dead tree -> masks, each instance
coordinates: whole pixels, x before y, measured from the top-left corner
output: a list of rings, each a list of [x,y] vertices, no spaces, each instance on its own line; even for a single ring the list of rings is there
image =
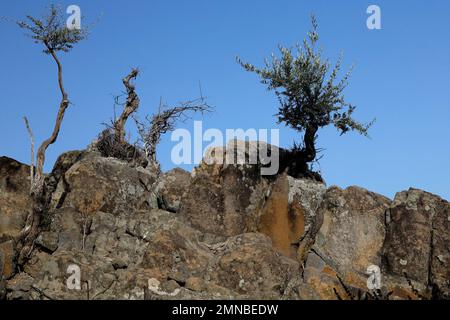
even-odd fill
[[[138,69],[134,68],[123,80],[123,83],[126,89],[127,96],[127,100],[124,104],[124,109],[121,115],[118,119],[115,119],[114,125],[114,129],[116,137],[119,143],[125,143],[125,126],[126,122],[131,115],[136,112],[138,108],[140,103],[140,99],[135,91],[135,86],[131,82],[131,80],[136,79],[139,73]]]
[[[32,187],[34,184],[34,176],[35,162],[34,164],[35,158],[35,140],[34,135],[33,133],[27,117],[23,117],[30,139],[31,158],[30,165],[30,192],[32,192]]]
[[[45,162],[45,155],[47,148],[57,140],[61,126],[66,110],[70,104],[67,92],[65,90],[63,82],[63,74],[62,65],[57,55],[58,51],[67,52],[74,47],[73,45],[84,39],[87,34],[85,29],[67,29],[63,14],[60,8],[55,6],[51,6],[48,14],[40,19],[31,16],[27,16],[27,21],[17,21],[19,27],[28,31],[30,36],[36,43],[44,45],[44,53],[50,55],[56,63],[58,72],[58,83],[61,94],[61,98],[55,123],[51,136],[42,143],[38,149],[36,159],[36,168],[31,183],[31,189],[30,193],[33,201],[33,206],[31,212],[27,218],[26,223],[24,228],[16,239],[20,250],[18,261],[19,265],[23,264],[32,252],[34,246],[34,242],[39,232],[39,228],[41,217],[45,210],[44,190],[45,184],[44,166]],[[25,121],[31,137],[33,137],[28,121]]]
[[[136,117],[134,117],[138,130],[140,138],[139,139],[142,145],[148,161],[158,174],[160,171],[160,166],[157,160],[156,151],[157,145],[159,144],[162,135],[175,129],[176,122],[181,121],[186,121],[191,113],[203,113],[212,111],[212,107],[207,104],[205,99],[202,95],[200,98],[191,101],[181,102],[179,106],[173,107],[165,106],[161,102],[157,113],[145,117],[146,121],[142,122]]]
[[[106,129],[101,132],[96,143],[96,147],[104,157],[112,157],[145,166],[145,165],[142,161],[146,162],[142,154],[140,149],[130,144],[126,136],[125,126],[127,121],[137,110],[140,104],[140,100],[131,81],[137,78],[140,70],[133,68],[129,74],[122,80],[126,90],[125,94],[114,97],[114,107],[118,106],[122,106],[123,110],[119,118],[116,118],[114,113],[114,118],[109,125],[109,123],[104,123]],[[121,101],[123,95],[127,95],[125,101]]]

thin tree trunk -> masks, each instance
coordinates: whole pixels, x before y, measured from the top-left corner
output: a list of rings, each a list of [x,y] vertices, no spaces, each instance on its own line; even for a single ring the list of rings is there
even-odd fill
[[[31,196],[33,203],[30,215],[27,219],[25,227],[19,235],[17,240],[21,243],[20,253],[18,260],[19,265],[22,265],[27,259],[31,253],[34,247],[34,242],[39,233],[39,228],[41,221],[42,214],[44,213],[46,204],[44,198],[44,184],[45,180],[44,173],[45,155],[47,148],[57,140],[66,109],[69,105],[68,96],[64,88],[62,73],[62,66],[55,52],[46,44],[49,51],[56,63],[58,68],[58,82],[62,97],[61,100],[53,131],[50,137],[42,143],[37,152],[36,171],[31,187]]]
[[[31,156],[30,154],[31,159],[30,166],[30,193],[32,188],[32,187],[34,179],[34,175],[35,163],[34,164],[35,158],[35,140],[34,135],[33,133],[27,117],[25,115],[23,118],[30,138]]]
[[[68,96],[64,88],[63,80],[62,75],[62,66],[58,58],[53,50],[49,50],[52,56],[57,64],[58,68],[58,82],[62,96],[56,120],[54,128],[51,136],[46,140],[42,143],[38,150],[37,155],[37,163],[35,184],[33,188],[33,192],[38,195],[42,193],[44,179],[43,175],[45,159],[45,153],[49,145],[53,144],[57,139],[66,110],[69,104]]]

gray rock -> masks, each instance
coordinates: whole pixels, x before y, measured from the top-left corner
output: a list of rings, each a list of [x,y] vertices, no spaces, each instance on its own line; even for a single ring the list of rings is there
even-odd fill
[[[6,285],[6,289],[8,293],[7,296],[8,300],[26,300],[30,299],[30,295],[34,281],[34,279],[27,274],[22,272],[16,275],[11,279],[7,281]]]
[[[450,297],[450,255],[449,251],[450,241],[450,222],[448,218],[450,214],[450,204],[439,197],[417,189],[411,189],[397,194],[389,210],[390,222],[388,223],[386,240],[383,248],[386,259],[386,265],[387,271],[399,276],[406,274],[408,278],[412,279],[433,290],[436,297]]]
[[[182,197],[185,192],[189,191],[189,186],[191,177],[190,173],[184,170],[176,168],[161,175],[161,176],[158,180],[157,185],[155,191],[158,195],[163,209],[173,212],[179,212],[180,202]]]
[[[0,278],[8,279],[12,277],[15,273],[16,266],[15,262],[16,258],[16,250],[15,245],[13,240],[10,240],[0,243]]]
[[[0,157],[0,242],[4,239],[15,237],[19,234],[25,224],[25,220],[31,209],[31,199],[29,195],[30,189],[30,167],[7,157]]]
[[[86,154],[80,161],[74,163],[63,175],[59,182],[51,200],[51,209],[70,207],[84,214],[91,214],[99,211],[108,212],[114,214],[131,212],[141,209],[150,209],[152,206],[152,187],[155,180],[156,176],[147,170],[140,167],[132,167],[125,162],[111,158],[104,158],[95,153]]]
[[[270,193],[261,211],[259,223],[258,227],[258,231],[270,237],[273,243],[273,246],[285,255],[297,259],[301,263],[303,263],[309,250],[315,239],[315,235],[320,227],[322,221],[316,213],[322,201],[326,188],[324,184],[310,180],[302,179],[295,179],[284,174],[279,176],[270,186]]]
[[[182,198],[180,208],[180,215],[190,222],[192,226],[206,233],[224,236],[233,236],[244,233],[257,231],[261,212],[269,187],[269,181],[261,175],[261,164],[248,164],[245,159],[256,156],[257,146],[253,143],[238,142],[237,148],[228,150],[222,147],[214,148],[206,153],[215,155],[205,158],[199,167],[195,168],[188,191]],[[217,162],[217,158],[222,156],[226,159],[230,153],[236,157],[237,150],[241,150],[244,156],[242,164],[230,164],[225,161]]]
[[[322,217],[323,222],[315,238],[315,242],[312,251],[329,266],[325,268],[332,273],[337,273],[351,286],[367,291],[367,268],[373,264],[381,268],[382,256],[382,249],[385,236],[385,227],[384,222],[385,212],[391,201],[385,197],[358,187],[350,187],[344,190],[337,187],[331,187],[327,192],[318,213]]]
[[[426,192],[413,189],[398,194],[393,202],[382,196],[358,187],[326,189],[324,184],[305,179],[295,179],[285,174],[268,177],[261,175],[261,163],[231,165],[205,161],[191,175],[181,170],[174,170],[165,174],[155,183],[156,176],[147,170],[113,158],[103,158],[95,151],[76,151],[61,155],[51,174],[47,176],[47,193],[50,207],[42,221],[42,229],[35,242],[35,249],[26,264],[19,269],[15,265],[16,250],[12,237],[20,231],[30,204],[28,194],[28,167],[0,157],[0,298],[15,299],[169,299],[322,299],[351,298],[346,291],[367,294],[367,268],[372,265],[381,267],[382,291],[391,292],[394,299],[449,298],[450,258],[448,249],[450,241],[450,208],[448,202]],[[69,270],[75,266],[80,268],[80,288],[71,288],[67,282],[73,275]],[[243,153],[247,159],[260,147],[250,143],[251,150]],[[161,205],[170,211],[156,209],[156,194]],[[248,143],[241,143],[236,148],[246,147]],[[338,277],[346,284],[345,289]]]

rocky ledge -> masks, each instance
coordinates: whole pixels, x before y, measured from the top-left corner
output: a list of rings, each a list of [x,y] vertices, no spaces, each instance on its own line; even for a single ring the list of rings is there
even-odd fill
[[[29,194],[29,167],[5,156],[0,159],[0,299],[324,299],[382,297],[393,299],[444,299],[450,297],[450,204],[437,196],[417,189],[399,192],[393,200],[359,187],[340,188],[305,179],[295,179],[285,174],[269,177],[261,176],[258,165],[223,165],[203,162],[191,174],[178,168],[158,176],[147,170],[112,158],[105,158],[95,151],[73,151],[61,155],[47,178],[49,211],[43,220],[42,231],[36,241],[34,250],[25,266],[16,266],[17,253],[14,238],[20,232],[31,206]],[[367,287],[374,268],[380,271],[380,289],[376,295]]]

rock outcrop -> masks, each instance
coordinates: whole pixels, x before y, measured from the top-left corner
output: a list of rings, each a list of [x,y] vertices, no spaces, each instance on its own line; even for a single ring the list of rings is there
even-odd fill
[[[30,203],[31,199],[29,195],[30,185],[30,167],[20,163],[12,159],[4,157],[0,157],[0,238],[10,237],[14,237],[18,235],[24,224],[27,216],[30,210]]]
[[[35,249],[26,264],[19,269],[16,263],[15,237],[20,231],[31,205],[29,195],[29,167],[7,158],[0,158],[0,299],[284,299],[351,299],[359,296],[372,297],[375,292],[368,281],[379,269],[380,293],[395,299],[450,298],[450,260],[450,204],[437,196],[415,189],[398,193],[393,201],[385,197],[358,187],[343,189],[308,179],[295,179],[285,173],[269,176],[261,175],[261,163],[230,164],[213,161],[208,156],[192,174],[177,168],[159,176],[145,168],[112,158],[106,158],[94,150],[67,152],[59,157],[52,172],[46,176],[48,210],[35,243]],[[239,143],[235,150],[243,147],[246,160],[261,147],[250,143]],[[231,149],[215,148],[216,155],[226,156]]]
[[[321,216],[317,214],[320,205],[326,190],[325,184],[309,180],[298,180],[284,174],[282,174],[271,184],[270,193],[261,211],[261,215],[258,227],[258,231],[269,236],[273,242],[273,246],[285,255],[293,258],[297,258],[300,263],[303,263],[310,248],[314,242],[315,236],[321,224]]]
[[[188,192],[190,183],[191,175],[190,173],[180,168],[176,168],[163,174],[158,180],[155,190],[155,192],[159,197],[160,206],[168,211],[173,212],[178,212],[180,207],[180,202],[184,193]]]
[[[1,278],[9,279],[14,274],[16,266],[15,261],[16,256],[14,238],[18,236],[24,225],[27,216],[31,208],[31,199],[29,195],[30,185],[30,167],[7,157],[0,157],[0,276],[0,287],[1,285]]]
[[[349,286],[363,290],[367,290],[367,268],[372,265],[381,266],[381,251],[385,236],[385,211],[389,206],[390,200],[382,196],[357,187],[350,187],[344,190],[337,187],[331,187],[327,191],[317,214],[321,216],[321,226],[315,237],[315,242],[310,251],[305,270],[305,282],[312,287],[315,295],[310,298],[330,298],[334,288],[341,287],[337,280],[338,274],[344,282]]]
[[[130,167],[126,162],[112,158],[105,158],[94,152],[84,155],[77,161],[70,166],[61,176],[51,199],[51,208],[62,208],[69,207],[85,214],[92,214],[98,211],[108,212],[114,214],[143,209],[149,209],[153,207],[151,189],[156,178],[151,172],[141,167]],[[60,162],[64,162],[64,155],[60,158]],[[72,155],[70,152],[67,156],[72,159]]]
[[[384,248],[384,252],[386,271],[399,276],[405,275],[427,287],[431,288],[431,294],[437,298],[450,297],[450,203],[432,194],[415,189],[398,193],[386,214],[387,232]]]

